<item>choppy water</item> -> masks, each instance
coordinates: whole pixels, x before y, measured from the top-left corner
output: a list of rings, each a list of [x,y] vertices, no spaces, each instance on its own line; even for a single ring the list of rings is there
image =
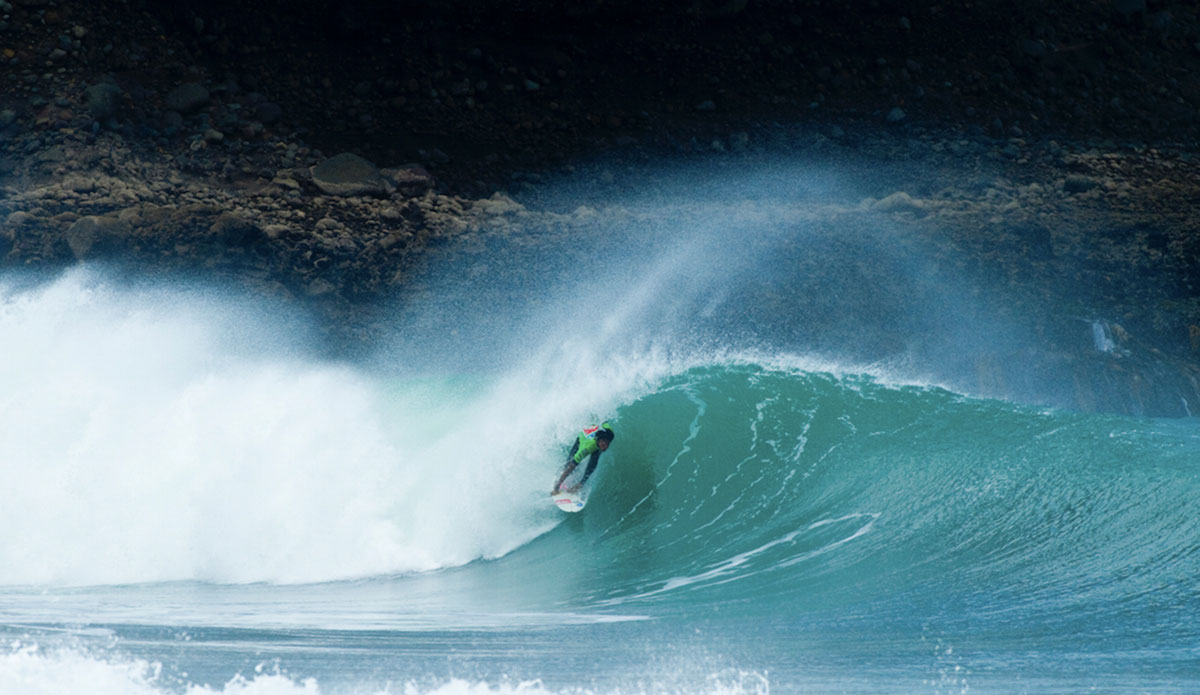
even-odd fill
[[[0,293],[0,472],[0,694],[314,693],[1079,693],[1200,692],[1200,478],[1200,429],[1195,420],[1161,421],[1069,413],[985,400],[790,354],[627,350],[589,361],[553,342],[502,370],[419,372],[321,360],[305,350],[298,322],[198,291],[117,288],[93,272],[77,271],[49,284],[6,283]],[[574,429],[600,416],[613,420],[619,436],[602,461],[586,511],[564,516],[545,497]]]

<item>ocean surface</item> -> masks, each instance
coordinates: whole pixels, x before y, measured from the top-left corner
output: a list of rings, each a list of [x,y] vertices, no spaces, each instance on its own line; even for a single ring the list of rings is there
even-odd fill
[[[100,269],[78,268],[52,278],[0,277],[0,695],[393,695],[523,693],[1200,693],[1200,425],[1195,418],[1167,421],[1081,413],[980,398],[891,367],[731,340],[682,340],[662,322],[608,309],[591,331],[536,330],[527,315],[481,350],[446,351],[444,346],[480,340],[422,334],[354,360],[329,357],[307,318],[212,288],[119,281]],[[617,439],[602,459],[584,512],[566,516],[551,504],[548,493],[578,428],[605,418],[614,423]],[[640,276],[618,307],[643,309],[679,284]],[[682,264],[694,287],[713,287],[692,264]]]

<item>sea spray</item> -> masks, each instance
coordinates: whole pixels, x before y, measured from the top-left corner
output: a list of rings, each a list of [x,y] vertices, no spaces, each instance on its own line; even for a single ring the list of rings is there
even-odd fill
[[[572,432],[594,418],[609,417],[625,393],[652,378],[654,370],[558,354],[554,368],[542,361],[501,377],[408,379],[314,357],[289,336],[305,333],[305,326],[284,320],[263,320],[272,312],[257,305],[220,311],[205,290],[124,289],[83,268],[50,283],[0,294],[0,330],[9,349],[0,371],[0,413],[7,425],[0,456],[8,484],[0,508],[6,527],[22,531],[0,538],[0,583],[82,584],[195,580],[222,582],[305,582],[430,570],[502,555],[552,527],[558,520],[535,501],[549,484]]]

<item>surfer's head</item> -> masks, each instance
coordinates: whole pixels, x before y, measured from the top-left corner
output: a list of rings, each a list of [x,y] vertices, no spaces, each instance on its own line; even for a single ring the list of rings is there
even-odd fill
[[[598,448],[602,451],[606,450],[613,440],[615,435],[612,429],[607,427],[604,427],[596,432],[595,437]]]

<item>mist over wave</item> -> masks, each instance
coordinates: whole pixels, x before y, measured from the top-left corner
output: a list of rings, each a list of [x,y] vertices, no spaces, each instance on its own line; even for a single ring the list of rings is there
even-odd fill
[[[665,377],[746,349],[778,360],[759,340],[695,322],[693,316],[738,320],[736,295],[774,244],[797,231],[790,211],[758,213],[747,203],[707,221],[712,205],[691,209],[684,219],[634,213],[607,226],[615,234],[642,238],[617,254],[618,238],[596,233],[599,245],[581,250],[595,267],[566,252],[569,269],[531,264],[532,282],[523,286],[504,273],[478,286],[449,288],[396,315],[394,340],[382,340],[367,358],[348,362],[325,357],[306,316],[292,309],[185,281],[130,283],[100,269],[80,267],[49,280],[0,277],[0,331],[8,352],[0,370],[0,414],[11,427],[0,448],[7,480],[0,518],[23,531],[0,538],[0,584],[101,584],[196,580],[216,582],[314,582],[437,569],[505,555],[561,521],[538,503],[571,437],[583,424],[607,418]],[[741,239],[731,240],[726,232],[731,221],[743,226]]]
[[[400,378],[310,356],[304,343],[304,322],[203,289],[121,288],[93,271],[80,268],[48,284],[0,287],[0,330],[8,352],[0,367],[0,417],[7,423],[0,454],[6,480],[0,512],[6,528],[22,530],[0,537],[0,583],[121,583],[195,579],[220,582],[305,582],[431,569],[499,556],[553,526],[557,518],[530,502],[546,485],[562,439],[590,414],[584,409],[606,402],[572,403],[560,387],[587,375],[543,371],[535,382],[519,377]],[[627,379],[596,395],[608,399],[631,382]]]

